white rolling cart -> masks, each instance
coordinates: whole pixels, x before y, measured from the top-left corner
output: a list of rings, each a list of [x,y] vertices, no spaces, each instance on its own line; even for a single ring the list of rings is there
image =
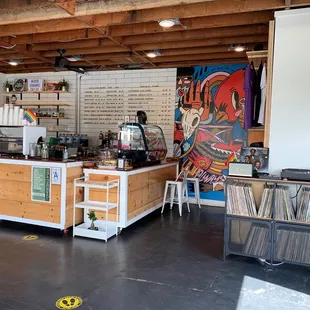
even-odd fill
[[[95,181],[91,181],[86,177],[82,177],[74,180],[74,200],[73,223],[75,223],[76,208],[80,208],[84,209],[84,223],[77,225],[73,225],[73,236],[79,236],[98,239],[102,239],[106,241],[111,237],[118,234],[119,230],[119,180],[112,180],[104,182]],[[96,220],[95,225],[99,230],[93,230],[89,229],[91,223],[89,219],[87,214],[90,210],[93,211],[104,211],[106,215],[106,220]],[[101,189],[106,190],[106,201],[94,201],[89,199],[89,193],[90,189]],[[117,188],[117,202],[115,203],[109,201],[109,191],[113,188]],[[79,187],[84,189],[84,201],[80,202],[76,202],[76,192]],[[108,221],[109,217],[109,210],[113,209],[116,208],[116,221]]]

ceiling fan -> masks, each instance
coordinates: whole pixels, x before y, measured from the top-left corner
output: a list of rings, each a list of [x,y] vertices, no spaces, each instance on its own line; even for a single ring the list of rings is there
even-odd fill
[[[82,66],[72,65],[70,61],[65,57],[63,56],[66,52],[66,50],[64,49],[57,49],[57,52],[61,55],[55,57],[55,67],[56,71],[62,71],[67,70],[72,71],[83,74],[89,69],[94,68],[91,66]]]

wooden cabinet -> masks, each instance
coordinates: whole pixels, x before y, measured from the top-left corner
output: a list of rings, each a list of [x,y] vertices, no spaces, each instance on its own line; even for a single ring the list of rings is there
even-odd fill
[[[253,128],[249,128],[248,131],[247,145],[250,146],[251,143],[258,142],[263,142],[264,144],[264,137],[265,131],[264,127],[255,127]]]

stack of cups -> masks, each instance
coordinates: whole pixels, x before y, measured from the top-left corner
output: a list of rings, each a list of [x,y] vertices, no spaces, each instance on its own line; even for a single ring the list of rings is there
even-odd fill
[[[0,125],[3,125],[3,112],[4,108],[2,107],[0,107]]]
[[[4,105],[3,116],[3,122],[2,120],[3,125],[8,125],[8,119],[9,109],[9,105],[7,104]]]

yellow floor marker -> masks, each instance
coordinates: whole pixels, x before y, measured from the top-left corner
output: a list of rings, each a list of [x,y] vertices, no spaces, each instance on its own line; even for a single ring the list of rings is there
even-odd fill
[[[60,309],[75,309],[81,306],[83,302],[83,301],[80,297],[76,296],[66,296],[57,300],[56,305],[57,308]]]
[[[27,235],[23,237],[22,240],[30,241],[35,240],[36,240],[40,237],[36,235]]]

